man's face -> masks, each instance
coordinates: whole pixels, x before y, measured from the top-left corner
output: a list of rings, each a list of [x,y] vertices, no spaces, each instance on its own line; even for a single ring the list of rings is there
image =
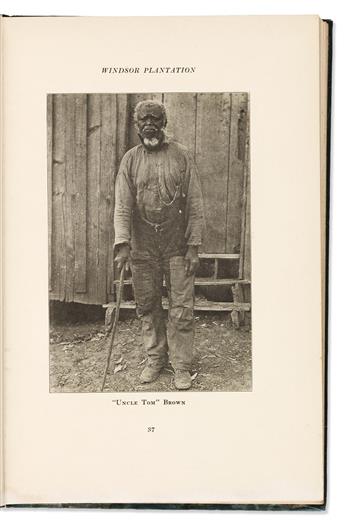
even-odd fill
[[[150,140],[155,138],[158,139],[161,137],[162,130],[164,126],[164,117],[162,111],[158,106],[149,105],[143,107],[138,111],[137,118],[137,123],[139,132],[142,138],[146,138]]]

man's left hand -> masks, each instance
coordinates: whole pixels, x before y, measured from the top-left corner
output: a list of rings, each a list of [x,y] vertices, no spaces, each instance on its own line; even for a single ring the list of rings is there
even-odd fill
[[[188,246],[188,249],[184,259],[185,261],[185,267],[186,275],[189,276],[194,275],[197,270],[200,264],[199,260],[198,251],[198,246]]]

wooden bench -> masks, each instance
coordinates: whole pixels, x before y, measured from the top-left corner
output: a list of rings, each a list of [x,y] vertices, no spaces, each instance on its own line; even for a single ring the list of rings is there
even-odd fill
[[[240,254],[211,254],[205,253],[199,255],[201,261],[206,260],[213,261],[213,275],[206,277],[195,277],[195,287],[203,286],[205,287],[222,286],[231,290],[233,300],[228,302],[220,301],[214,301],[196,297],[194,308],[195,311],[226,311],[230,312],[232,322],[235,328],[239,328],[241,324],[245,323],[245,313],[251,311],[251,306],[249,302],[245,302],[244,297],[243,286],[250,286],[250,280],[235,278],[219,278],[219,260],[240,260]],[[107,330],[111,325],[116,306],[116,302],[110,302],[102,307],[106,309],[105,322]],[[135,309],[136,306],[134,300],[124,300],[121,304],[121,309]],[[164,296],[162,302],[163,309],[168,309],[168,299]],[[132,286],[132,279],[130,278],[125,280],[124,286]],[[120,282],[119,281],[115,278],[114,282],[115,290]],[[165,281],[163,285],[165,288]]]

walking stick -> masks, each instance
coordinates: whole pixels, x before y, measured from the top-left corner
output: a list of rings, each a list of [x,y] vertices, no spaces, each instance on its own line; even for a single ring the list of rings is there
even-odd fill
[[[116,309],[114,321],[112,326],[111,337],[106,366],[103,377],[103,380],[101,388],[101,392],[103,392],[110,363],[111,356],[113,348],[114,341],[117,330],[120,310],[121,303],[124,284],[125,264],[124,264],[121,270],[120,276],[119,287],[118,285],[116,304]]]

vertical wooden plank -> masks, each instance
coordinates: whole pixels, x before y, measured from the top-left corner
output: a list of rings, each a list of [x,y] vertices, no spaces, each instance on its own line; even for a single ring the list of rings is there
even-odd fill
[[[251,281],[251,197],[250,199],[251,194],[250,187],[251,187],[250,180],[250,131],[249,112],[248,110],[247,129],[246,138],[245,161],[245,165],[247,181],[246,190],[246,204],[245,227],[244,245],[243,278]]]
[[[48,261],[49,265],[48,269],[49,277],[49,291],[52,291],[52,239],[52,178],[52,167],[53,165],[52,160],[53,132],[53,95],[48,93],[47,98],[47,189],[48,211]]]
[[[101,108],[101,166],[100,189],[100,224],[99,245],[100,261],[98,275],[98,283],[99,297],[102,298],[102,303],[106,302],[108,298],[107,293],[111,292],[112,284],[112,248],[114,236],[113,231],[114,184],[114,176],[116,156],[116,146],[117,106],[116,95],[110,94],[103,94]]]
[[[164,95],[164,104],[166,108],[168,121],[167,128],[168,135],[187,147],[191,153],[195,156],[196,136],[196,116],[197,94],[193,93],[168,93]]]
[[[218,277],[219,267],[219,262],[218,258],[215,258],[214,263],[214,273],[213,278],[215,281]]]
[[[197,97],[196,151],[196,160],[199,170],[204,198],[206,225],[206,239],[203,246],[205,252],[225,253],[226,233],[227,189],[229,151],[229,138],[230,94],[226,93],[213,94],[205,93],[199,93]]]
[[[239,275],[240,277],[250,281],[251,279],[251,210],[250,187],[250,124],[249,107],[248,105],[246,124],[244,131],[244,188],[243,217],[241,237],[241,245]],[[249,285],[242,286],[243,294],[243,300],[248,303],[251,302],[251,286]],[[245,313],[245,324],[249,326],[251,321],[251,313]]]
[[[55,295],[58,299],[63,301],[65,298],[67,264],[65,247],[65,193],[66,189],[65,184],[65,104],[64,95],[59,94],[54,96],[53,101],[53,164],[52,168],[53,172],[52,183],[52,222],[54,225],[52,247],[52,289]]]
[[[133,122],[130,122],[129,113],[130,109],[129,104],[129,97],[132,95],[122,94],[116,94],[116,101],[117,104],[116,109],[117,118],[116,137],[116,155],[115,176],[117,174],[122,157],[129,148],[128,141],[129,143],[129,128],[133,126]]]
[[[229,150],[229,166],[227,196],[226,225],[226,242],[225,251],[228,253],[239,253],[240,247],[241,228],[243,179],[244,175],[243,133],[242,128],[246,125],[247,97],[247,93],[231,93],[230,137]]]
[[[67,266],[66,281],[66,286],[65,301],[73,301],[74,297],[74,268],[75,264],[74,226],[74,216],[72,199],[74,199],[75,191],[74,181],[75,167],[75,95],[69,94],[65,94],[65,101],[66,106],[65,117],[65,157],[66,161],[65,178],[65,185],[66,189],[65,194],[65,246]]]
[[[88,184],[87,199],[87,272],[88,298],[89,302],[96,304],[102,302],[98,302],[97,275],[99,268],[99,250],[98,252],[99,241],[98,237],[99,233],[99,227],[100,171],[101,167],[100,162],[101,110],[101,95],[97,94],[92,94],[88,96],[88,111],[87,126],[88,130],[87,143],[88,152],[87,159]]]
[[[244,267],[244,259],[245,247],[246,225],[247,203],[247,193],[248,173],[246,169],[245,170],[243,183],[242,196],[242,204],[241,211],[242,215],[241,224],[241,232],[240,230],[241,236],[240,246],[239,269],[239,278],[243,279]]]
[[[108,280],[108,300],[113,300],[115,297],[115,291],[113,283],[114,279],[113,245],[115,233],[114,228],[115,187],[115,180],[119,169],[120,163],[125,153],[129,148],[129,134],[132,127],[133,129],[133,122],[130,121],[130,106],[129,99],[131,95],[123,94],[116,94],[116,105],[113,109],[114,119],[116,116],[116,121],[115,136],[116,140],[115,157],[115,167],[113,175],[111,178],[111,192],[112,196],[111,209],[111,226],[109,238],[108,269],[107,282]]]
[[[248,116],[248,93],[244,93],[239,96],[241,96],[238,118],[238,158],[243,161],[245,161],[248,130],[247,120]]]
[[[247,178],[248,177],[246,192],[247,190],[246,215],[246,221],[245,232],[244,247],[243,270],[243,278],[247,280],[251,281],[251,239],[250,208],[250,175],[248,170]],[[244,301],[250,303],[251,301],[251,285],[244,285],[243,288],[244,297]],[[249,312],[245,314],[245,323],[250,326],[251,318],[251,313]]]
[[[99,197],[98,201],[99,209],[98,238],[98,264],[96,277],[97,283],[97,301],[105,303],[107,298],[106,294],[107,290],[107,267],[109,235],[109,201],[110,197],[109,192],[109,167],[112,164],[113,152],[111,132],[111,107],[112,103],[111,96],[113,95],[100,94],[101,107],[100,150],[99,192]]]
[[[74,185],[75,192],[74,199],[74,217],[75,263],[74,267],[75,279],[75,293],[85,293],[87,290],[86,273],[87,255],[86,250],[87,238],[86,234],[87,210],[87,95],[81,94],[75,96],[75,162]]]
[[[163,102],[163,95],[160,93],[141,93],[139,94],[131,94],[129,100],[130,104],[129,105],[129,148],[130,148],[140,143],[140,140],[138,136],[136,128],[134,124],[134,110],[136,105],[141,101],[147,99],[158,100],[159,102]]]

